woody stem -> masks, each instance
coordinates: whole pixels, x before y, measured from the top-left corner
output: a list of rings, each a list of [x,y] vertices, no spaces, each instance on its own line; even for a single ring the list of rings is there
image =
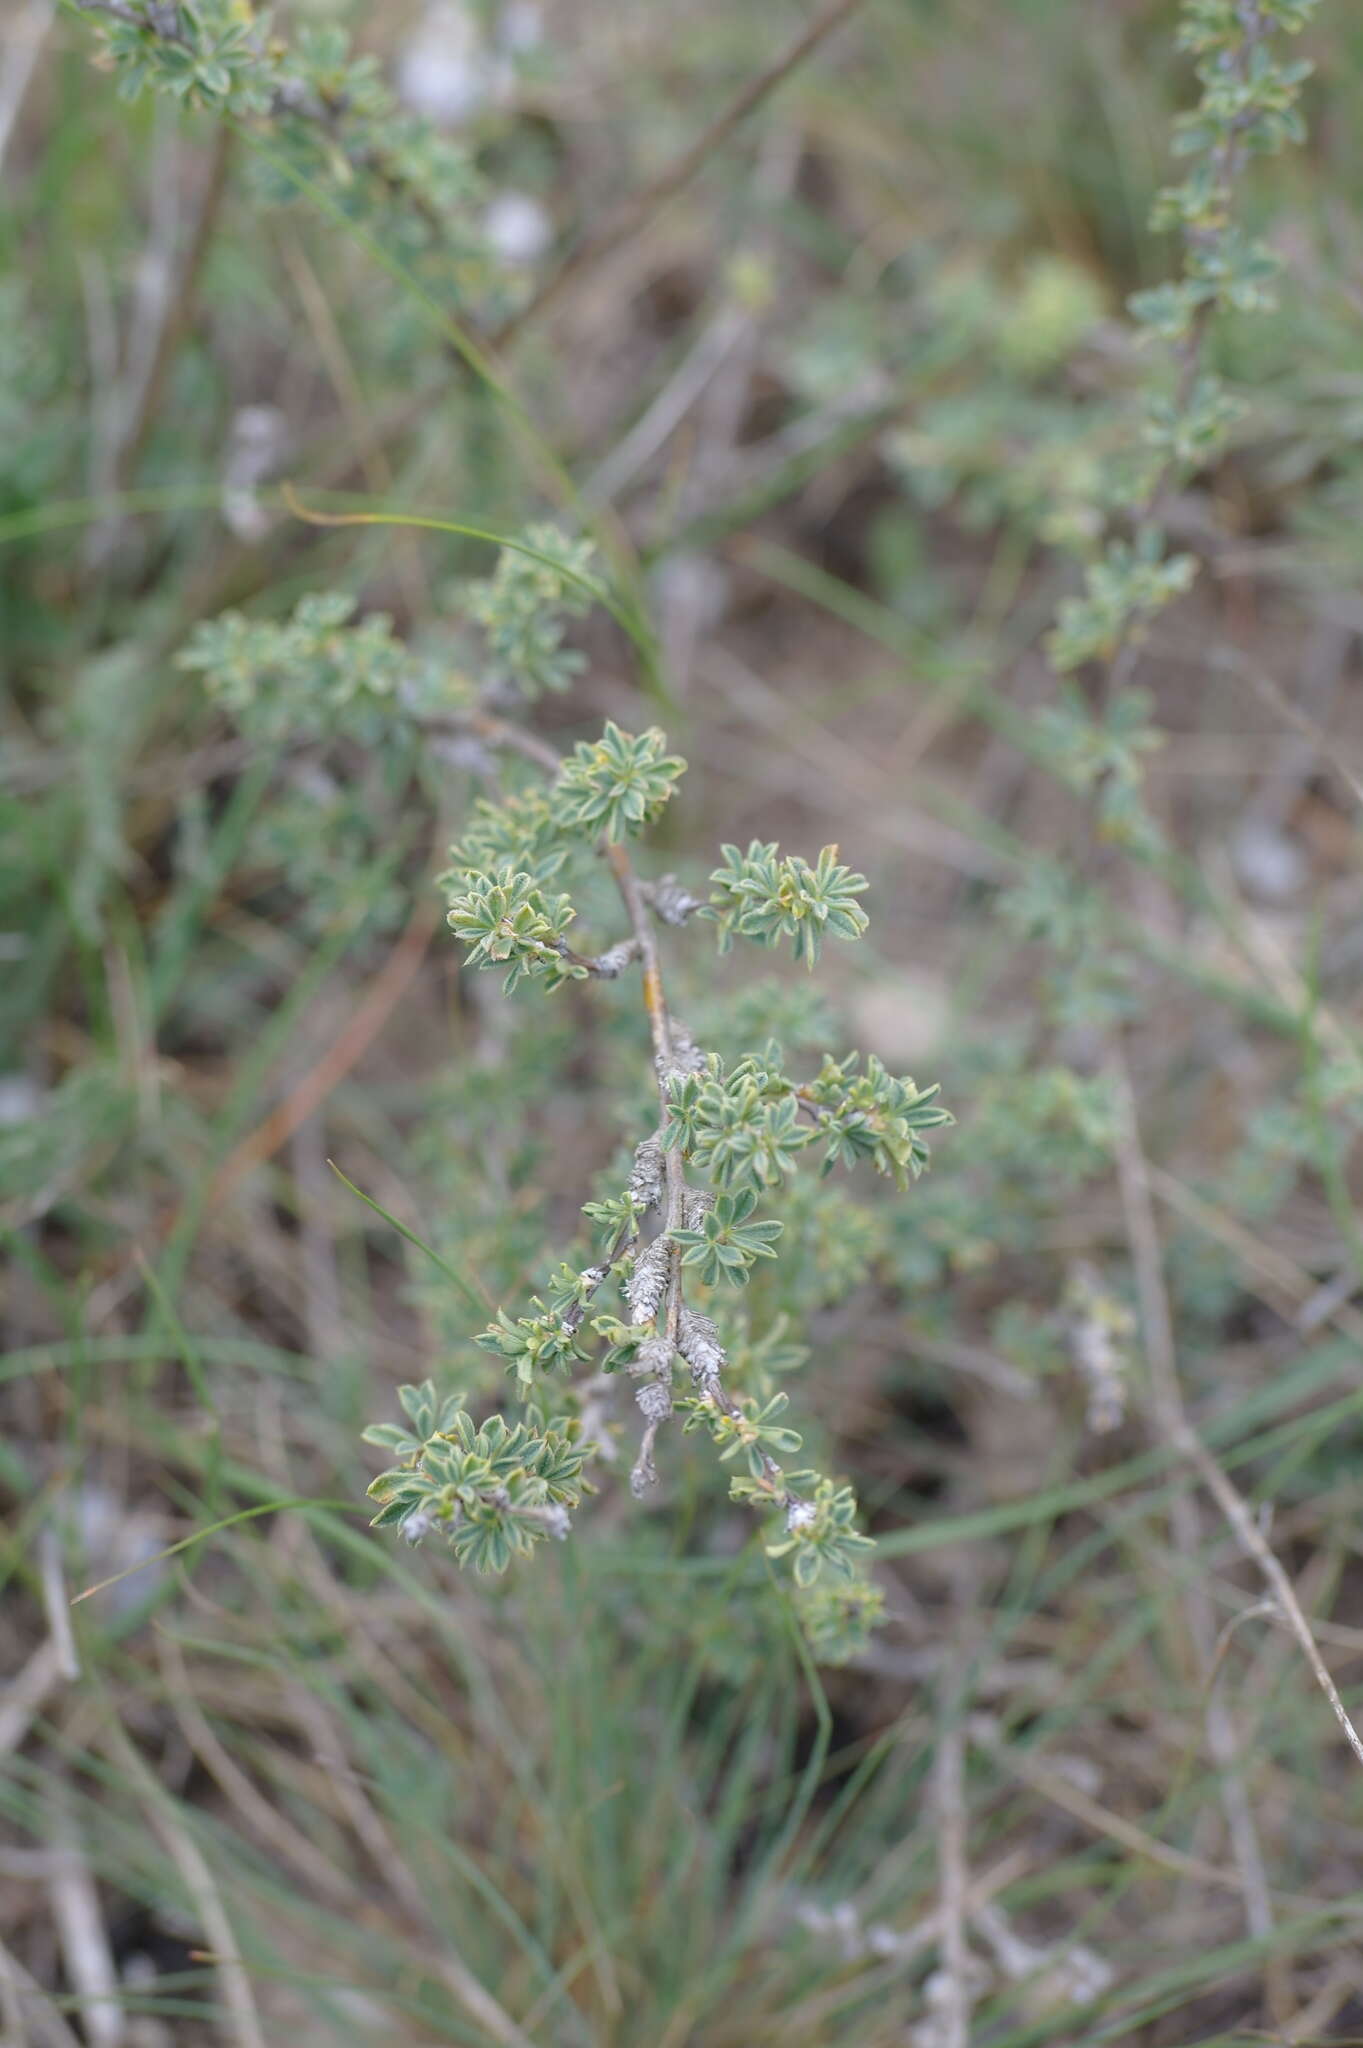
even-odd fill
[[[667,1076],[672,1064],[673,1052],[670,1021],[665,1001],[655,929],[625,845],[610,841],[604,849],[637,942],[642,970],[644,1000],[654,1051],[660,1111],[660,1134],[666,1123],[668,1110]],[[669,1233],[682,1226],[684,1178],[679,1150],[664,1145],[665,1196],[665,1228]],[[679,1251],[674,1244],[670,1251],[666,1335],[675,1348],[681,1303]]]

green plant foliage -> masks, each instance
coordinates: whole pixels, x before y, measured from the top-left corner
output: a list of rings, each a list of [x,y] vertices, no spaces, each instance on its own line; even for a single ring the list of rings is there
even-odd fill
[[[727,1073],[717,1055],[710,1055],[704,1072],[669,1077],[669,1119],[664,1141],[681,1148],[720,1188],[756,1191],[776,1185],[796,1168],[798,1153],[811,1142],[813,1132],[799,1117],[800,1105],[795,1089],[777,1067],[750,1056]]]
[[[613,843],[632,837],[655,820],[670,799],[686,764],[679,756],[665,754],[666,738],[659,728],[650,728],[637,737],[624,732],[612,721],[607,721],[600,741],[580,743],[563,766],[549,798],[554,817],[562,832],[600,835]]]
[[[1190,588],[1196,568],[1191,555],[1164,557],[1162,536],[1147,526],[1133,546],[1121,541],[1110,542],[1104,556],[1086,569],[1084,595],[1063,600],[1047,647],[1054,665],[1065,674],[1094,659],[1110,659],[1121,644],[1146,625],[1176,597]]]
[[[372,56],[352,57],[345,31],[330,25],[309,25],[292,48],[271,33],[268,16],[254,14],[235,0],[198,0],[192,5],[156,0],[92,0],[88,8],[126,100],[148,91],[245,123],[263,148],[261,188],[273,203],[287,203],[314,184],[326,190],[332,204],[429,286],[458,301],[487,294],[496,273],[480,226],[487,190],[465,151],[425,122],[402,111]]]
[[[94,10],[111,17],[100,24],[108,54],[119,71],[119,95],[130,100],[149,88],[212,110],[262,114],[269,109],[274,88],[274,65],[255,23],[229,0],[199,0],[194,7],[132,4],[123,9]]]
[[[532,1297],[532,1305],[541,1312],[536,1316],[511,1319],[504,1310],[499,1310],[496,1321],[475,1340],[482,1348],[494,1352],[507,1362],[507,1368],[523,1386],[531,1386],[537,1372],[550,1371],[570,1363],[581,1356],[575,1337],[575,1326],[559,1309],[547,1310],[539,1297]]]
[[[450,867],[437,878],[437,886],[449,893],[468,875],[509,869],[526,874],[542,886],[553,879],[565,863],[569,849],[564,842],[548,795],[533,787],[518,794],[509,794],[496,802],[484,797],[476,799],[466,820],[462,839],[449,850]]]
[[[1207,372],[1198,377],[1185,402],[1177,396],[1153,395],[1147,408],[1143,431],[1146,442],[1160,460],[1179,475],[1205,468],[1222,452],[1232,428],[1247,413],[1247,403],[1228,391],[1221,379]]]
[[[289,622],[278,624],[228,612],[197,627],[179,658],[181,668],[202,674],[210,694],[249,732],[263,740],[318,739],[340,735],[368,745],[385,737],[409,718],[401,692],[412,665],[387,616],[375,613],[354,625],[355,599],[341,592],[328,592],[303,597]]]
[[[566,933],[575,913],[567,895],[546,893],[531,876],[504,866],[491,874],[469,876],[468,886],[451,897],[447,917],[450,928],[468,948],[468,963],[475,968],[510,964],[503,986],[508,993],[524,978],[539,977],[555,988],[567,979],[582,977],[587,970],[565,959]]]
[[[993,1272],[1012,1254],[1027,1260],[1040,1256],[1047,1218],[1101,1185],[1110,1172],[1119,1118],[1109,1078],[1035,1056],[1024,1036],[1002,1037],[974,1047],[957,1081],[967,1092],[972,1112],[952,1138],[952,1175],[923,1183],[912,1203],[889,1211],[890,1264],[911,1300],[963,1276]],[[1098,1012],[1096,1004],[1082,1026],[1088,1032],[1111,1027],[1113,1011]]]
[[[911,1079],[892,1077],[873,1054],[860,1074],[858,1054],[838,1062],[829,1056],[809,1083],[795,1084],[779,1069],[780,1048],[770,1042],[763,1057],[749,1056],[727,1074],[717,1056],[711,1054],[703,1071],[670,1078],[666,1143],[680,1148],[721,1187],[757,1190],[777,1185],[794,1170],[801,1152],[822,1139],[822,1171],[867,1160],[903,1188],[924,1169],[930,1155],[921,1133],[952,1121],[936,1100],[937,1088],[919,1089]]]
[[[42,334],[31,295],[19,277],[0,277],[0,484],[7,500],[39,500],[45,491],[56,492],[73,433],[69,422],[61,422],[52,404],[60,389],[62,366],[50,336]]]
[[[782,1297],[799,1321],[815,1310],[848,1301],[877,1271],[888,1247],[889,1231],[883,1207],[856,1200],[839,1183],[804,1178],[789,1185],[779,1206],[786,1233],[782,1259]]]
[[[810,1496],[786,1505],[782,1534],[766,1541],[767,1554],[774,1559],[791,1555],[796,1587],[811,1587],[825,1569],[835,1578],[852,1582],[874,1544],[856,1529],[857,1504],[851,1488],[812,1471],[792,1475],[792,1484],[810,1487]],[[744,1489],[755,1483],[738,1480],[733,1487],[735,1498],[752,1498]]]
[[[473,685],[438,644],[425,654],[398,639],[389,615],[372,611],[357,619],[357,600],[345,592],[306,594],[286,622],[256,619],[232,610],[197,626],[177,659],[182,669],[202,675],[208,691],[250,735],[263,741],[346,739],[368,746],[427,730],[468,713],[476,698]],[[580,663],[576,651],[563,645],[564,622],[585,612],[596,586],[583,584],[590,545],[569,543],[550,526],[529,527],[521,545],[502,547],[492,577],[457,586],[452,597],[463,618],[480,628],[486,643],[485,692],[513,682],[525,698],[566,686]],[[547,799],[535,791],[511,809],[482,802],[469,822],[475,833],[500,833],[500,840],[474,837],[466,866],[542,856],[551,833]],[[563,561],[562,571],[538,558],[547,554]]]
[[[1005,366],[1028,380],[1045,377],[1063,365],[1098,322],[1103,310],[1103,294],[1094,277],[1078,265],[1059,256],[1045,255],[1033,259],[1027,267],[1008,312],[999,341]]]
[[[461,1407],[462,1397],[437,1398],[431,1381],[398,1390],[412,1429],[376,1424],[365,1431],[365,1440],[397,1456],[401,1462],[373,1480],[368,1493],[381,1504],[371,1526],[396,1529],[412,1544],[431,1534],[445,1537],[457,1561],[481,1572],[503,1572],[514,1557],[528,1555],[542,1540],[567,1537],[570,1511],[579,1504],[586,1452],[577,1444],[571,1424],[564,1430],[546,1429],[534,1413],[515,1423],[495,1414],[479,1427]]]
[[[777,845],[753,841],[745,854],[732,844],[723,847],[724,865],[710,875],[713,892],[705,913],[717,922],[719,949],[727,952],[735,935],[751,938],[764,945],[775,946],[783,936],[792,939],[795,957],[812,969],[818,960],[825,935],[854,940],[865,931],[869,918],[855,899],[869,887],[866,879],[838,862],[836,847],[824,846],[814,867],[798,855],[779,858]]]
[[[837,1579],[821,1577],[797,1590],[796,1607],[802,1629],[818,1663],[831,1666],[844,1665],[865,1654],[875,1630],[884,1619],[885,1599],[882,1590],[866,1578]]]
[[[22,2036],[211,2039],[885,2048],[1275,2038],[1347,2022],[1346,1759],[1295,1635],[1264,1625],[1297,1597],[1353,1712],[1346,1622],[1356,1601],[1363,963],[1358,914],[1363,423],[1356,354],[1362,32],[1350,9],[1279,0],[658,10],[474,0],[364,9],[343,0],[20,0],[0,69],[0,629],[0,1196],[13,1695],[0,1797],[16,1929],[5,2006]],[[91,1871],[119,1980],[92,1990],[39,1907]],[[1088,1785],[1140,1838],[1059,1836],[1051,1791]]]
[[[687,1430],[706,1427],[718,1448],[721,1463],[742,1459],[754,1479],[764,1478],[769,1460],[798,1453],[802,1446],[801,1436],[779,1420],[790,1404],[787,1395],[778,1392],[764,1402],[739,1399],[727,1411],[702,1398],[683,1402]]]
[[[1264,1623],[1296,1593],[1352,1712],[1347,1630],[1358,1587],[1360,581],[1363,469],[1355,265],[1363,34],[1350,9],[1258,0],[673,10],[620,24],[608,5],[16,0],[0,73],[6,217],[0,248],[0,1224],[6,1239],[3,1394],[15,1701],[0,1784],[19,2034],[160,2040],[531,2041],[570,2048],[1247,2041],[1346,2025],[1346,1761],[1295,1638]],[[39,1908],[91,1871],[119,1980],[92,1992]],[[1140,1836],[1060,1839],[1050,1790],[1101,1769],[1092,1795]],[[209,1854],[213,1912],[181,1851]]]
[[[808,1085],[788,1079],[776,1040],[728,1068],[663,1011],[658,969],[649,967],[643,987],[655,1042],[662,1122],[658,1133],[636,1140],[629,1170],[583,1209],[602,1254],[596,1265],[560,1264],[528,1316],[501,1309],[475,1342],[501,1360],[522,1394],[598,1350],[598,1377],[631,1376],[645,1430],[631,1480],[637,1493],[654,1483],[653,1442],[677,1406],[672,1379],[678,1362],[689,1370],[694,1395],[680,1403],[689,1428],[705,1424],[724,1458],[742,1451],[758,1494],[735,1494],[786,1516],[773,1556],[792,1552],[798,1583],[809,1585],[823,1565],[847,1575],[868,1545],[854,1533],[854,1495],[807,1474],[812,1500],[785,1480],[779,1458],[800,1448],[800,1440],[779,1418],[788,1402],[771,1377],[794,1369],[803,1355],[780,1311],[763,1333],[744,1320],[720,1322],[685,1296],[685,1285],[746,1287],[758,1265],[776,1267],[784,1221],[755,1215],[761,1193],[782,1186],[810,1144],[821,1149],[824,1171],[864,1159],[905,1187],[928,1162],[924,1133],[949,1121],[930,1090],[890,1075],[877,1059],[826,1061]],[[441,884],[450,892],[449,922],[473,966],[506,965],[508,994],[523,980],[616,979],[645,957],[655,926],[677,926],[703,905],[669,876],[656,884],[616,877],[634,932],[593,958],[576,954],[566,944],[573,904],[544,885],[583,852],[579,835],[593,833],[608,848],[649,822],[669,799],[683,765],[656,730],[635,739],[610,723],[600,743],[581,743],[545,789],[478,801]],[[867,885],[825,850],[816,869],[759,847],[750,881],[769,881],[777,897],[764,908],[750,888],[738,890],[738,918],[796,938],[797,955],[813,962],[823,927],[854,939],[867,921],[853,899]],[[861,1279],[881,1245],[854,1205],[806,1203],[799,1216],[811,1253],[791,1292],[803,1305],[833,1299]],[[816,1015],[803,1000],[783,1005],[768,994],[764,1006],[802,1041],[811,1037]],[[479,1527],[496,1521],[483,1493]],[[730,872],[742,877],[745,865],[731,848]],[[687,1184],[688,1171],[706,1176],[711,1186]],[[643,1235],[650,1214],[661,1217],[655,1234]],[[617,1289],[624,1317],[606,1304]],[[522,1544],[507,1530],[505,1555]]]
[[[921,1090],[909,1077],[893,1077],[875,1055],[868,1056],[862,1072],[860,1056],[852,1053],[839,1062],[829,1057],[803,1093],[816,1112],[819,1132],[825,1141],[824,1170],[865,1160],[902,1190],[926,1168],[930,1155],[923,1133],[951,1122],[951,1115],[936,1100],[938,1085]]]
[[[596,589],[588,579],[595,551],[590,542],[570,542],[553,526],[538,523],[525,529],[522,549],[503,548],[492,578],[467,584],[462,591],[463,610],[483,629],[489,661],[489,682],[512,684],[529,698],[546,691],[565,691],[586,663],[581,651],[564,646],[565,623],[588,612]]]
[[[1060,1028],[1080,1030],[1106,1029],[1132,1013],[1136,966],[1113,932],[1109,908],[1104,899],[1077,871],[1061,861],[1039,858],[1028,861],[1017,883],[1001,893],[997,907],[1004,924],[1021,938],[1042,946],[1054,969],[1046,979],[1047,1006]],[[1132,801],[1129,786],[1124,801]]]
[[[1164,737],[1149,720],[1153,702],[1145,692],[1131,687],[1115,697],[1104,714],[1094,715],[1078,692],[1066,690],[1059,703],[1044,710],[1036,721],[1036,743],[1053,773],[1071,789],[1091,800],[1103,836],[1147,857],[1161,849],[1161,837],[1143,802],[1144,757],[1164,745]]]
[[[784,1228],[781,1222],[752,1218],[758,1197],[753,1189],[745,1188],[734,1194],[721,1193],[714,1198],[713,1206],[702,1211],[693,1227],[675,1228],[669,1233],[672,1242],[682,1248],[682,1266],[695,1266],[706,1286],[723,1281],[744,1286],[756,1258],[775,1258],[775,1242]]]
[[[388,838],[379,824],[388,799],[387,776],[371,776],[362,788],[328,774],[317,762],[301,762],[289,787],[282,786],[249,832],[248,855],[288,896],[302,928],[318,935],[367,920],[373,929],[391,930],[410,913],[409,891],[396,875],[375,895],[374,876],[391,863],[400,843]],[[408,763],[398,762],[396,780]]]

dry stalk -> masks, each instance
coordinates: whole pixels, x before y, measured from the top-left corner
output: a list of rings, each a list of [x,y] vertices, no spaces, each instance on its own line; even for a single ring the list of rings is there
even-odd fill
[[[969,2048],[972,2004],[971,1965],[966,1929],[969,1882],[964,1781],[965,1729],[953,1705],[952,1718],[939,1739],[934,1770],[934,1793],[938,1824],[941,1980],[936,2010],[940,2048]]]
[[[112,486],[117,492],[126,488],[135,474],[152,427],[162,412],[166,383],[178,351],[193,323],[203,271],[220,217],[235,140],[234,130],[224,124],[217,129],[192,228],[189,244],[170,291],[158,296],[153,313],[154,325],[139,352],[142,367],[128,398],[128,415],[113,458]]]
[[[83,2048],[48,1994],[10,1950],[0,1941],[0,2013],[5,2025],[5,2048]]]
[[[56,1640],[50,1634],[34,1650],[20,1671],[7,1685],[0,1706],[0,1758],[17,1749],[25,1739],[31,1724],[63,1677],[62,1653]]]
[[[374,1862],[391,1884],[418,1925],[429,1929],[437,1944],[424,1959],[489,2040],[508,2048],[536,2048],[534,2044],[453,1947],[434,1918],[420,1886],[385,1823],[365,1793],[358,1777],[346,1758],[322,1702],[298,1685],[290,1691],[297,1718],[335,1789],[345,1815]]]
[[[79,2000],[82,2029],[91,2048],[122,2048],[126,2035],[126,2019],[119,1997],[118,1977],[94,1879],[70,1817],[64,1785],[55,1785],[51,1825],[56,1847],[49,1867],[48,1892],[66,1974]]]
[[[137,1788],[150,1822],[176,1866],[205,1937],[222,1992],[226,2036],[235,2048],[269,2048],[260,2020],[248,1971],[238,1953],[235,1936],[219,1891],[206,1859],[178,1816],[173,1803],[119,1724],[110,1722],[103,1733],[106,1752]]]
[[[29,0],[27,4],[9,27],[7,37],[8,46],[4,62],[0,69],[0,162],[2,166],[10,138],[14,131],[43,45],[55,14],[55,0]]]
[[[643,185],[602,228],[577,244],[527,301],[492,338],[493,348],[503,347],[522,327],[535,319],[587,268],[595,267],[630,240],[693,180],[735,131],[859,6],[862,0],[831,0],[807,27],[765,70],[746,83],[686,150],[654,178]]]
[[[1117,1053],[1112,1068],[1121,1114],[1117,1161],[1123,1208],[1135,1271],[1150,1374],[1152,1419],[1159,1438],[1189,1464],[1215,1501],[1247,1558],[1257,1565],[1282,1620],[1294,1636],[1356,1759],[1363,1765],[1363,1741],[1326,1666],[1288,1574],[1266,1540],[1253,1511],[1188,1421],[1179,1382],[1172,1324],[1148,1166],[1140,1140],[1130,1076],[1124,1057]],[[1208,1669],[1215,1646],[1207,1644]]]

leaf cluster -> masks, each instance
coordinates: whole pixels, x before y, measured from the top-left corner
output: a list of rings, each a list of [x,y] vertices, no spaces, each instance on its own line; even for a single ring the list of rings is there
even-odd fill
[[[197,625],[177,662],[182,669],[201,674],[210,695],[252,736],[266,742],[315,741],[343,736],[372,746],[409,721],[402,691],[412,669],[407,649],[394,635],[390,617],[376,611],[355,624],[356,599],[342,591],[325,591],[304,596],[288,621],[255,620],[232,610]]]
[[[376,242],[430,275],[432,284],[460,299],[486,294],[497,283],[497,268],[481,226],[487,190],[467,151],[400,106],[372,56],[352,57],[345,31],[325,23],[308,26],[292,47],[272,32],[269,19],[232,0],[127,0],[91,13],[124,99],[135,99],[147,90],[248,123],[267,145],[260,183],[269,201],[290,202],[311,183],[325,188],[336,210],[361,223]]]
[[[861,1072],[857,1053],[836,1062],[829,1054],[812,1080],[799,1085],[781,1071],[778,1047],[770,1043],[762,1056],[748,1056],[727,1071],[717,1055],[708,1055],[704,1071],[669,1077],[665,1143],[678,1148],[722,1188],[756,1191],[779,1184],[794,1171],[799,1155],[810,1145],[822,1146],[822,1172],[867,1161],[902,1188],[921,1173],[930,1158],[923,1132],[951,1122],[950,1114],[936,1102],[937,1086],[920,1089],[910,1077],[893,1077],[874,1054]]]
[[[852,1581],[875,1545],[856,1528],[857,1504],[853,1489],[813,1470],[791,1473],[788,1487],[809,1489],[808,1499],[800,1494],[787,1500],[782,1534],[766,1539],[766,1554],[774,1559],[791,1554],[796,1587],[810,1587],[825,1569],[835,1578]],[[731,1489],[735,1498],[745,1498],[754,1482],[735,1481]]]
[[[740,1397],[724,1407],[704,1397],[684,1401],[684,1428],[688,1433],[702,1427],[708,1431],[718,1450],[721,1463],[742,1459],[752,1479],[760,1480],[769,1475],[770,1462],[799,1452],[803,1438],[780,1420],[789,1406],[788,1396],[778,1391],[764,1401]]]
[[[504,987],[509,993],[523,979],[539,977],[555,988],[565,980],[584,976],[586,969],[565,960],[566,932],[576,913],[567,895],[544,891],[533,877],[504,865],[490,874],[473,873],[465,878],[466,885],[451,898],[446,918],[452,931],[468,948],[468,962],[473,967],[508,966]]]
[[[439,879],[448,896],[448,923],[469,949],[468,962],[473,967],[509,966],[504,986],[509,992],[524,978],[540,978],[550,990],[587,975],[591,967],[571,954],[565,933],[577,914],[568,896],[547,888],[587,832],[613,841],[637,832],[665,806],[686,763],[665,752],[665,736],[655,727],[635,737],[608,721],[600,741],[580,743],[549,788],[533,790],[495,804],[481,798],[475,805],[462,842],[450,848],[450,866]],[[617,973],[627,954],[619,960],[592,963],[598,973]]]
[[[784,1228],[779,1221],[755,1219],[752,1214],[758,1200],[756,1190],[747,1186],[734,1193],[722,1193],[698,1216],[694,1226],[674,1228],[670,1233],[671,1241],[682,1248],[682,1266],[695,1266],[704,1284],[714,1285],[722,1280],[745,1286],[756,1258],[775,1258],[775,1242]]]
[[[796,1609],[800,1624],[816,1662],[826,1666],[841,1666],[864,1654],[885,1613],[885,1595],[869,1577],[858,1576],[850,1578],[821,1578],[796,1590]]]
[[[1152,858],[1162,850],[1163,838],[1144,801],[1144,757],[1164,744],[1162,735],[1150,721],[1151,699],[1145,691],[1131,687],[1116,694],[1106,706],[1095,713],[1072,687],[1038,715],[1035,724],[1035,749],[1057,779],[1092,802],[1100,836],[1139,857]]]
[[[463,1409],[461,1395],[437,1399],[432,1382],[400,1388],[399,1399],[411,1426],[373,1425],[364,1431],[365,1440],[394,1454],[401,1462],[376,1477],[367,1491],[380,1505],[372,1527],[396,1527],[412,1543],[431,1533],[445,1536],[458,1562],[483,1572],[499,1572],[547,1538],[567,1536],[570,1510],[578,1505],[588,1449],[577,1441],[574,1424],[546,1428],[535,1411],[514,1422],[496,1413],[478,1426]]]
[[[549,1308],[540,1297],[532,1297],[533,1316],[513,1318],[500,1308],[494,1321],[474,1339],[479,1346],[504,1359],[507,1368],[524,1388],[531,1385],[537,1373],[549,1372],[568,1365],[582,1357],[574,1325],[561,1309]]]
[[[503,549],[491,577],[465,583],[460,594],[464,611],[483,631],[488,656],[487,675],[490,684],[510,684],[527,697],[566,690],[586,663],[583,653],[563,645],[567,620],[583,616],[600,593],[589,577],[595,550],[589,541],[571,541],[550,524],[538,523],[524,529],[525,549]]]
[[[552,812],[561,830],[578,834],[601,834],[609,843],[628,839],[656,820],[672,795],[687,763],[678,756],[666,754],[666,737],[659,728],[649,728],[637,736],[626,733],[613,721],[607,721],[600,740],[580,743],[564,763],[550,796]]]
[[[867,1056],[863,1070],[860,1054],[850,1053],[840,1062],[827,1055],[816,1077],[801,1092],[817,1113],[820,1137],[825,1141],[824,1171],[867,1161],[903,1192],[929,1165],[930,1153],[923,1133],[952,1123],[952,1114],[937,1102],[939,1083],[922,1089],[909,1077],[891,1075],[876,1055]]]
[[[1305,139],[1299,104],[1301,88],[1313,69],[1308,61],[1281,59],[1269,40],[1274,31],[1296,35],[1315,12],[1315,0],[1284,0],[1247,9],[1233,0],[1188,0],[1179,29],[1179,44],[1198,57],[1199,104],[1177,120],[1174,147],[1178,155],[1200,159],[1181,182],[1161,190],[1150,221],[1157,230],[1176,228],[1185,236],[1183,275],[1156,288],[1135,294],[1128,303],[1133,316],[1149,334],[1170,344],[1184,341],[1200,318],[1219,308],[1251,313],[1272,309],[1279,261],[1263,241],[1234,226],[1230,212],[1232,183],[1247,156],[1274,154]]]
[[[570,852],[547,793],[536,786],[519,793],[508,794],[495,802],[485,797],[477,798],[465,820],[462,840],[449,848],[449,866],[437,879],[437,886],[449,893],[463,886],[467,876],[509,869],[524,874],[538,884],[548,883],[560,872]]]
[[[763,945],[774,946],[784,937],[791,939],[795,957],[811,968],[817,963],[825,935],[854,940],[866,929],[869,918],[855,899],[869,887],[866,878],[837,861],[837,847],[825,845],[813,867],[801,855],[780,857],[778,845],[753,840],[745,853],[731,843],[722,847],[723,865],[711,874],[712,896],[703,913],[717,923],[720,952],[728,951],[735,935],[751,938]]]
[[[1162,537],[1155,528],[1143,527],[1134,542],[1112,540],[1101,557],[1086,568],[1083,594],[1063,599],[1057,610],[1057,624],[1046,642],[1052,663],[1064,674],[1092,660],[1112,658],[1119,646],[1141,630],[1176,597],[1190,588],[1197,566],[1189,554],[1164,557]]]

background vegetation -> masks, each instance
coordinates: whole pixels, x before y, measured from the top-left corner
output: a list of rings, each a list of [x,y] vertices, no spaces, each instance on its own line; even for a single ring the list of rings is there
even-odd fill
[[[1125,658],[1108,724],[1092,669],[1066,701],[1042,643],[1100,538],[1152,367],[1125,304],[1178,272],[1176,240],[1147,226],[1195,80],[1166,0],[874,0],[834,6],[281,6],[266,69],[248,8],[206,8],[222,44],[192,77],[159,6],[163,92],[117,93],[153,63],[136,8],[23,1],[0,50],[0,660],[3,664],[0,1211],[6,1249],[0,2020],[16,2044],[788,2044],[1240,2044],[1363,2040],[1363,1778],[1249,1551],[1269,1538],[1347,1703],[1363,1646],[1357,1458],[1363,1440],[1359,804],[1363,19],[1326,4],[1306,29],[1305,145],[1246,167],[1236,209],[1282,263],[1276,310],[1215,320],[1207,356],[1244,410],[1161,503],[1164,530],[1201,573]],[[657,831],[661,865],[702,889],[722,842],[832,843],[871,880],[869,936],[805,971],[681,932],[668,958],[679,1014],[730,1059],[776,1034],[805,1062],[855,1043],[941,1087],[955,1116],[922,1183],[879,1200],[839,1177],[781,1198],[790,1257],[746,1292],[733,1350],[745,1387],[790,1387],[815,1455],[858,1488],[888,1614],[868,1645],[806,1633],[704,1446],[673,1432],[646,1504],[625,1483],[635,1419],[567,1539],[490,1580],[366,1530],[363,1425],[428,1374],[487,1412],[505,1381],[471,1339],[505,1302],[518,1312],[620,1177],[648,1104],[647,1030],[633,985],[517,991],[464,970],[434,883],[479,794],[522,783],[496,749],[508,713],[562,751],[602,727],[663,725],[691,771]],[[519,558],[448,525],[566,542],[608,603],[560,580],[508,591]],[[316,523],[321,512],[431,513],[444,527]],[[373,62],[346,73],[342,29]]]

